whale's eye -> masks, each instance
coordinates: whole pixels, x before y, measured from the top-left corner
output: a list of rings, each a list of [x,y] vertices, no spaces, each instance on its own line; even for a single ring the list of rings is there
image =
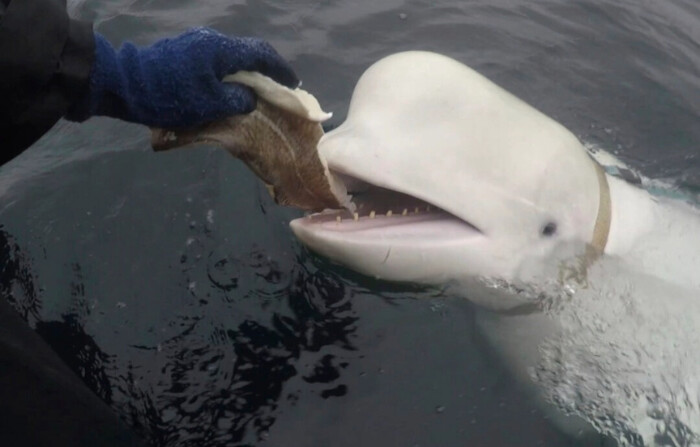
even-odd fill
[[[556,234],[557,228],[557,224],[553,222],[549,222],[543,227],[542,231],[542,235],[546,237],[550,237]]]

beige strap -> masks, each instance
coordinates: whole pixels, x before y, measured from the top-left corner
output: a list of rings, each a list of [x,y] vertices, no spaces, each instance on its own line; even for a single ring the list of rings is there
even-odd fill
[[[598,213],[592,237],[591,246],[597,251],[599,256],[603,254],[608,240],[611,222],[611,205],[610,190],[605,171],[601,165],[596,160],[592,159],[598,177],[599,189],[599,206]]]
[[[560,271],[560,280],[568,279],[573,280],[587,287],[588,281],[588,269],[598,258],[604,254],[608,239],[611,223],[611,199],[609,186],[604,168],[592,157],[591,158],[598,178],[599,188],[599,207],[591,242],[586,247],[584,255],[580,260],[581,262],[578,266],[570,265]]]

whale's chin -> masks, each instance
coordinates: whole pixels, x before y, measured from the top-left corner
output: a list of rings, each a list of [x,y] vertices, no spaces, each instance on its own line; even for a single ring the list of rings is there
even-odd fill
[[[293,220],[290,224],[293,230],[303,242],[314,239],[344,240],[394,246],[398,244],[411,246],[428,245],[434,246],[453,242],[462,244],[465,240],[483,237],[483,232],[470,223],[428,202],[409,195],[378,186],[347,176],[341,176],[351,196],[355,211],[343,210],[328,210]]]

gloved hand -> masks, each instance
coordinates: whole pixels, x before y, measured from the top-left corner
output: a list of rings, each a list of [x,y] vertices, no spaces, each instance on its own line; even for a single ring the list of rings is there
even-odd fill
[[[229,38],[209,28],[195,28],[175,38],[162,40],[149,47],[138,48],[128,42],[117,52],[103,36],[96,34],[96,58],[91,72],[89,92],[69,112],[65,118],[79,122],[96,115],[108,116],[153,127],[172,128],[188,127],[232,115],[251,112],[256,106],[256,95],[248,88],[241,85],[221,82],[222,77],[240,70],[258,71],[291,88],[297,87],[299,82],[291,67],[267,42],[252,38]]]

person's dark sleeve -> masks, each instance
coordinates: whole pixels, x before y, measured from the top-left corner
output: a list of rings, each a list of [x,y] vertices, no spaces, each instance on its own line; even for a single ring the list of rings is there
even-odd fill
[[[55,124],[77,100],[87,92],[90,72],[94,58],[94,36],[91,24],[70,19],[67,13],[64,0],[0,0],[0,164],[7,162],[32,144]]]

